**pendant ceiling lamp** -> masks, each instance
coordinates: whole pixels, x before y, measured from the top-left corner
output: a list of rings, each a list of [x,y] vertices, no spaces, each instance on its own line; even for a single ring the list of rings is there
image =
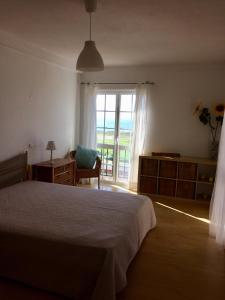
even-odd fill
[[[90,32],[89,30],[90,35],[90,39],[87,41],[85,41],[85,45],[78,58],[76,66],[76,70],[86,72],[96,71],[100,71],[104,70],[104,65],[103,60],[100,54],[97,49],[94,41],[92,41],[92,26],[91,21],[92,13],[96,10],[97,4],[97,0],[84,0],[85,4],[85,8],[88,13],[89,13],[90,19]]]

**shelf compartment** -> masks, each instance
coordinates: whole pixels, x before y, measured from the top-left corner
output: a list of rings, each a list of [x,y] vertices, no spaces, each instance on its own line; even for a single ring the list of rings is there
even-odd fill
[[[203,182],[199,182],[197,183],[196,198],[198,200],[210,200],[212,195],[213,189],[213,184],[207,184]]]
[[[177,185],[176,197],[192,199],[195,199],[195,195],[196,185],[194,182],[182,181],[178,180]]]
[[[192,180],[196,180],[197,176],[197,164],[193,163],[185,162],[179,162],[178,167],[178,179]]]
[[[205,181],[198,180],[197,183],[200,184],[214,185],[214,180],[213,182]]]
[[[216,166],[212,165],[205,165],[199,164],[198,169],[198,180],[199,182],[212,183],[210,184],[214,183],[216,170]]]
[[[148,177],[142,176],[140,180],[140,192],[146,194],[157,194],[157,178],[155,177]]]
[[[159,177],[174,178],[174,180],[177,176],[177,162],[171,161],[167,161],[161,160],[160,162]]]
[[[175,180],[167,179],[159,179],[159,192],[157,192],[161,195],[167,196],[171,196],[174,197],[175,195],[176,186],[176,182]]]
[[[153,176],[157,176],[158,174],[158,160],[150,159],[144,158],[146,159],[142,159],[141,168],[141,174],[144,175]]]
[[[45,182],[52,182],[53,174],[53,170],[51,168],[47,168],[47,167],[33,165],[32,170],[33,181],[34,180],[39,180]]]

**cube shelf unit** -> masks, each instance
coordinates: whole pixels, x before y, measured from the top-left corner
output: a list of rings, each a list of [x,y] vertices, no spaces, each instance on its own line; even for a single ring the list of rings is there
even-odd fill
[[[216,161],[202,158],[188,157],[176,157],[176,158],[160,156],[139,156],[139,163],[138,186],[138,193],[150,195],[159,195],[172,197],[193,199],[202,200],[210,200],[212,195],[216,170]]]

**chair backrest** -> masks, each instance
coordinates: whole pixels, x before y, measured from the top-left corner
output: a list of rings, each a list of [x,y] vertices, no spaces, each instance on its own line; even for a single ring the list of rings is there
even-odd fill
[[[101,160],[99,156],[97,156],[96,159],[95,167],[94,168],[96,169],[100,169],[101,167]],[[73,159],[75,159],[76,154],[76,150],[72,150],[71,152],[70,150],[70,157]]]

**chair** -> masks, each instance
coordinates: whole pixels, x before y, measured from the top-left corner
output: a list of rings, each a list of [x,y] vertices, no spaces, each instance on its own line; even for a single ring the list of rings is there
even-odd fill
[[[76,186],[80,179],[89,178],[98,178],[98,189],[100,189],[100,180],[101,164],[101,160],[97,155],[96,160],[96,161],[95,165],[93,169],[79,169],[77,166],[76,159],[75,159],[76,153],[76,151],[71,151],[70,153],[70,157],[75,160],[75,164],[74,181],[74,183]]]

